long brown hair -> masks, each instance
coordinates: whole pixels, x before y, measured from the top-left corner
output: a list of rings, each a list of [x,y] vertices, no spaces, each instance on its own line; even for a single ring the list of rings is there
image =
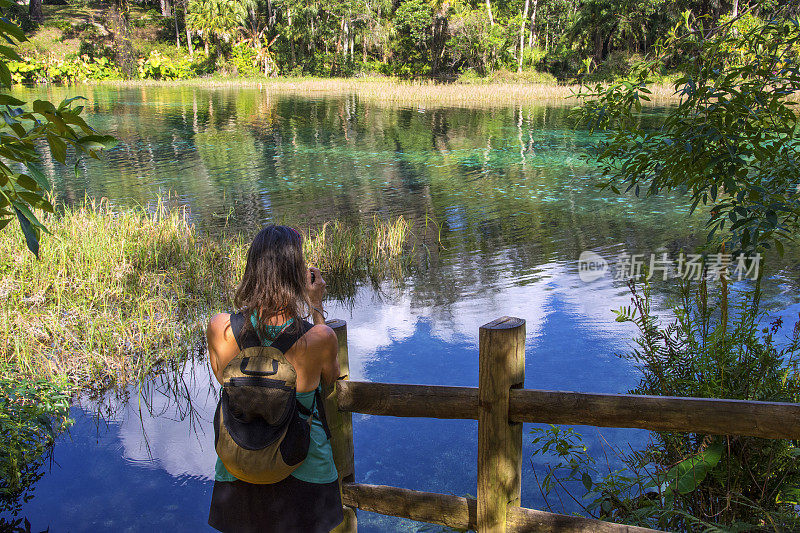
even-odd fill
[[[249,249],[244,274],[235,294],[234,304],[249,318],[252,314],[256,316],[257,333],[264,334],[269,320],[278,315],[283,315],[287,320],[294,319],[292,324],[286,329],[300,330],[300,320],[309,314],[310,304],[307,293],[307,270],[302,250],[302,240],[298,231],[290,227],[271,224],[262,229],[255,237]]]

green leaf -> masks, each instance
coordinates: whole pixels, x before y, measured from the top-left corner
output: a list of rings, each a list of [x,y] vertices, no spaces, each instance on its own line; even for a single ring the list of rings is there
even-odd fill
[[[107,135],[91,135],[80,138],[77,143],[82,147],[89,150],[100,150],[113,148],[118,142],[115,137]]]
[[[687,494],[695,490],[708,474],[719,462],[721,458],[723,450],[722,439],[718,439],[701,452],[679,463],[670,469],[664,476],[664,481],[669,484],[669,489],[676,491],[681,494]]]
[[[21,212],[25,217],[34,227],[44,231],[47,233],[48,232],[44,225],[43,226],[36,217],[24,203],[18,202],[14,201],[16,202],[12,202],[15,209]]]
[[[24,42],[28,40],[27,39],[23,31],[16,25],[10,22],[6,19],[0,19],[0,31],[9,35],[10,35],[20,42]]]
[[[39,233],[36,227],[33,226],[30,220],[15,206],[14,208],[21,228],[26,240],[26,244],[29,250],[35,255],[38,260],[39,256]]]
[[[72,102],[78,100],[86,100],[88,99],[82,96],[76,96],[74,97],[68,98],[63,100],[60,104],[58,108],[59,111],[62,111],[68,107],[69,107]]]
[[[19,174],[15,176],[15,180],[17,184],[31,191],[35,191],[39,188],[38,183],[34,179],[29,176],[25,174]]]
[[[10,71],[5,61],[0,61],[0,84],[5,87],[11,87],[12,83],[12,79]]]
[[[0,94],[0,105],[4,105],[21,106],[25,104],[25,102],[15,98],[7,94]]]
[[[55,159],[61,164],[65,164],[66,158],[66,152],[67,146],[65,142],[59,137],[49,132],[46,137],[48,143],[52,154]]]
[[[26,201],[31,206],[42,210],[47,212],[54,213],[54,208],[48,200],[42,196],[35,193],[24,191],[19,191],[17,194],[18,197]]]
[[[50,102],[45,100],[35,100],[33,103],[33,110],[34,112],[43,114],[47,113],[52,114],[56,114],[57,110],[54,105]]]
[[[49,181],[39,167],[32,163],[27,163],[26,167],[29,172],[31,177],[36,180],[37,183],[42,189],[47,190],[49,189]]]
[[[24,61],[22,57],[11,47],[4,45],[0,45],[0,55],[4,56],[9,59],[14,61],[18,61],[20,62]]]
[[[588,491],[592,490],[593,482],[591,478],[588,473],[584,472],[582,474],[582,482],[586,490]]]

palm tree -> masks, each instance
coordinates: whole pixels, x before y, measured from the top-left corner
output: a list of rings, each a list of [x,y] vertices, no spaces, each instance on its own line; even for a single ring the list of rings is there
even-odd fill
[[[255,0],[190,0],[187,13],[186,24],[203,39],[206,55],[209,55],[209,42],[213,40],[217,42],[230,40],[246,22],[249,11],[255,4]]]

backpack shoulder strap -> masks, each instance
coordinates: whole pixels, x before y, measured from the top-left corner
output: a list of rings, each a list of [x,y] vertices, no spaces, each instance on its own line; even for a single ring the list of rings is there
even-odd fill
[[[239,347],[240,351],[255,346],[260,346],[261,344],[257,334],[245,318],[243,312],[239,312],[230,315],[230,322],[232,331],[235,339]]]
[[[301,414],[309,417],[309,423],[314,416],[315,406],[317,409],[318,415],[316,417],[322,424],[327,439],[331,440],[331,433],[328,425],[324,407],[324,403],[320,391],[320,386],[315,391],[314,399],[312,403],[311,409],[306,408],[299,400],[296,400],[297,408],[300,413]]]
[[[299,328],[289,326],[272,342],[270,346],[275,347],[283,353],[285,353],[307,332],[314,326],[305,320],[299,320]]]
[[[315,394],[315,402],[317,402],[319,414],[319,418],[323,426],[327,439],[330,440],[331,438],[331,432],[328,425],[327,418],[324,406],[324,402],[320,391],[321,387],[317,387]]]

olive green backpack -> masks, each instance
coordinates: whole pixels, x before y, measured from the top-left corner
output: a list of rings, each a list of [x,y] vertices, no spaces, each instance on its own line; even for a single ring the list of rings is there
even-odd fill
[[[303,320],[298,331],[280,333],[268,346],[263,346],[260,338],[241,313],[231,314],[231,326],[240,351],[223,370],[223,386],[214,418],[215,448],[220,459],[230,473],[240,480],[257,484],[275,483],[284,479],[300,466],[308,453],[310,441],[310,428],[315,405],[319,409],[320,418],[329,439],[330,434],[325,418],[322,399],[318,388],[310,411],[296,399],[296,371],[284,355],[300,337],[313,326]],[[309,417],[305,421],[300,415]]]

